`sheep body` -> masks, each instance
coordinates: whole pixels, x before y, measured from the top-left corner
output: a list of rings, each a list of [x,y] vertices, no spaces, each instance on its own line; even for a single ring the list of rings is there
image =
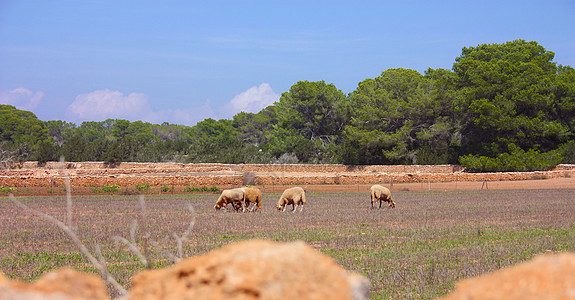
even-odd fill
[[[303,207],[306,203],[305,191],[300,187],[295,187],[293,188],[285,189],[277,203],[277,209],[284,211],[286,210],[287,206],[291,204],[293,208],[291,212],[295,212],[298,206],[300,206],[300,213],[303,209]]]
[[[373,209],[376,201],[379,201],[379,208],[381,208],[384,201],[389,203],[389,208],[393,208],[395,207],[395,203],[392,199],[391,193],[389,189],[383,186],[379,185],[374,185],[370,188],[371,200],[371,208]]]
[[[214,207],[216,210],[225,209],[227,208],[228,204],[232,204],[232,205],[237,211],[241,207],[245,213],[245,194],[243,188],[237,188],[235,189],[223,190],[216,203]]]
[[[243,187],[242,189],[244,193],[245,197],[245,205],[247,209],[250,205],[251,202],[255,205],[249,210],[252,211],[261,210],[262,194],[262,193],[258,188],[250,187]]]

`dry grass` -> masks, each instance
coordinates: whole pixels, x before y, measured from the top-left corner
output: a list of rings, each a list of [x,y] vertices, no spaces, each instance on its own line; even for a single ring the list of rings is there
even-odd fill
[[[331,257],[348,269],[356,271],[369,277],[373,285],[372,298],[377,299],[430,299],[447,293],[453,289],[455,282],[465,277],[474,276],[525,261],[540,253],[562,251],[575,251],[575,189],[560,189],[556,190],[506,190],[427,192],[396,191],[393,196],[397,204],[395,209],[370,209],[369,193],[307,193],[308,203],[302,213],[277,212],[274,206],[280,194],[264,194],[261,213],[226,213],[213,211],[218,194],[146,196],[148,221],[142,223],[137,196],[74,196],[74,223],[81,239],[88,246],[100,245],[109,269],[122,284],[129,286],[130,276],[145,268],[124,245],[112,241],[112,236],[130,236],[131,223],[137,218],[140,225],[136,234],[143,250],[150,259],[152,268],[163,267],[171,263],[160,250],[150,246],[146,241],[152,239],[162,241],[166,251],[178,249],[171,235],[185,231],[189,224],[190,214],[185,205],[192,202],[196,215],[195,226],[184,249],[184,256],[198,255],[235,241],[256,238],[284,241],[303,240]],[[0,198],[0,269],[11,278],[29,281],[37,278],[45,271],[67,265],[82,270],[96,272],[63,232],[39,218],[16,207],[5,198]],[[64,196],[50,197],[19,197],[25,204],[62,220],[66,219],[66,201]],[[151,232],[150,239],[144,238],[142,232]]]

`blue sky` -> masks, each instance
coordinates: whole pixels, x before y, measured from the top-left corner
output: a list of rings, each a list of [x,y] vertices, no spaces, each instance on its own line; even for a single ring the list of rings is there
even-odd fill
[[[389,68],[409,68],[423,73],[427,68],[451,69],[462,48],[521,39],[537,42],[555,54],[555,62],[575,67],[575,1],[259,1],[134,1],[0,0],[0,102],[33,112],[42,120],[62,120],[77,123],[115,118],[148,122],[192,125],[207,118],[228,119],[240,111],[256,112],[275,101],[295,83],[304,80],[332,83],[346,94],[352,92],[362,80],[376,77]]]

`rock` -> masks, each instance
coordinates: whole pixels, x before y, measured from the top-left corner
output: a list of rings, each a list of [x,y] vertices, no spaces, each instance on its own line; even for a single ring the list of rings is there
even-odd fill
[[[188,258],[169,268],[139,272],[133,279],[129,294],[131,300],[172,299],[331,299],[369,299],[370,283],[365,277],[348,272],[328,257],[302,242],[280,243],[258,240],[250,240],[229,245],[202,256]]]
[[[505,269],[473,278],[463,280],[456,285],[456,290],[451,294],[439,299],[444,300],[495,299],[524,300],[533,299],[575,299],[575,253],[565,253],[554,255],[541,255],[530,261]]]
[[[96,275],[79,272],[67,268],[49,272],[35,282],[28,284],[17,281],[11,281],[6,279],[4,275],[0,273],[0,300],[97,300],[106,300],[110,299],[104,282]]]
[[[8,284],[9,282],[9,281],[5,275],[1,272],[0,273],[0,289],[3,286]]]

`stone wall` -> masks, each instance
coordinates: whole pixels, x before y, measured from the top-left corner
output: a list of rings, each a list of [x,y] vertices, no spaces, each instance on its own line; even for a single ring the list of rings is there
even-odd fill
[[[398,183],[433,182],[526,180],[535,179],[569,177],[575,176],[575,165],[561,165],[551,171],[531,172],[485,173],[467,173],[458,165],[379,165],[357,166],[335,165],[298,165],[294,164],[276,165],[248,164],[188,164],[166,163],[123,163],[113,166],[100,162],[83,162],[79,163],[61,162],[48,163],[45,167],[38,167],[36,162],[26,162],[16,168],[0,170],[0,187],[53,187],[63,185],[65,176],[69,178],[73,187],[98,187],[106,185],[117,185],[123,187],[132,187],[137,185],[164,186],[236,186],[245,184],[244,177],[250,175],[255,185],[342,184]]]

